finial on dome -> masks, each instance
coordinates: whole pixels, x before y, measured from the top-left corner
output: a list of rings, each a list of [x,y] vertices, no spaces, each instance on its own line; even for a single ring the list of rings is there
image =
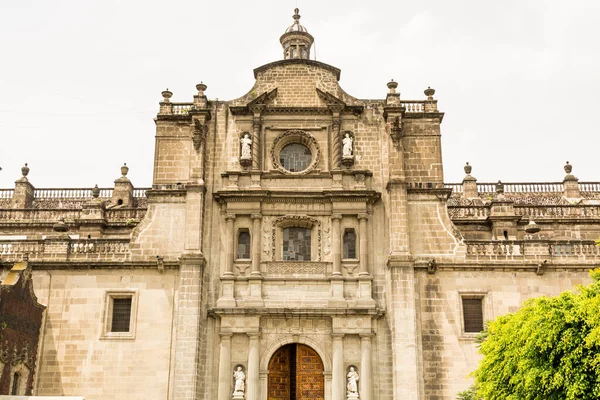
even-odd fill
[[[296,24],[298,24],[301,17],[299,13],[299,9],[297,8],[295,8],[294,11],[295,14],[293,16],[294,19]]]

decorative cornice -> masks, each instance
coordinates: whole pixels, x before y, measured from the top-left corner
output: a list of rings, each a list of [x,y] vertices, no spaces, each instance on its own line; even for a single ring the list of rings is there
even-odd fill
[[[303,64],[313,66],[324,69],[335,74],[337,80],[339,81],[341,72],[341,70],[337,68],[327,64],[313,60],[305,59],[289,59],[285,60],[281,60],[266,64],[255,69],[254,70],[254,77],[257,78],[259,73],[263,72],[275,67],[284,65],[297,64]]]

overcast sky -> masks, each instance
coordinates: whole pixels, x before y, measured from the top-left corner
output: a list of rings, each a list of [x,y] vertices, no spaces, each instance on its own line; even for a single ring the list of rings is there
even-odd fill
[[[191,101],[200,80],[208,85],[207,97],[222,100],[237,98],[253,87],[253,68],[283,58],[279,38],[292,20],[294,6],[300,7],[301,22],[315,38],[317,60],[341,68],[341,87],[357,98],[385,98],[389,79],[398,81],[402,99],[424,99],[423,90],[429,86],[436,89],[439,109],[445,113],[442,129],[445,181],[462,181],[464,161],[470,161],[478,181],[562,181],[566,159],[574,165],[573,173],[583,181],[600,181],[598,163],[600,90],[600,0],[506,0],[350,1],[274,0],[268,1],[38,0],[0,1],[0,187],[12,188],[25,161],[31,168],[29,179],[37,187],[111,187],[124,161],[131,167],[129,177],[138,188],[151,185],[154,148],[154,121],[163,89],[174,91],[173,101]]]

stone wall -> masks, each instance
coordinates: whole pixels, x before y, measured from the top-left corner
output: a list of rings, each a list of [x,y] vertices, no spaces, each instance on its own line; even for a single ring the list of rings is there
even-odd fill
[[[171,378],[171,364],[174,322],[174,302],[178,288],[178,270],[167,269],[161,273],[156,269],[134,269],[110,268],[93,270],[81,269],[47,269],[34,272],[35,289],[41,302],[47,306],[43,339],[41,346],[41,362],[38,373],[35,393],[39,395],[85,395],[86,399],[96,399],[138,397],[142,387],[146,399],[167,399]],[[107,293],[111,291],[131,293],[137,306],[137,314],[133,316],[135,331],[131,338],[107,338],[104,334],[106,321]]]

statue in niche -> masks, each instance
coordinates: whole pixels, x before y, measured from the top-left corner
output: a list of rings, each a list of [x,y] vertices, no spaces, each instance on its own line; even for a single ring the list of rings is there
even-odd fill
[[[342,151],[343,157],[352,157],[353,147],[353,140],[347,132],[345,136],[342,141],[343,145],[343,147]]]
[[[234,372],[233,375],[235,382],[234,391],[233,395],[243,395],[243,394],[245,390],[245,382],[246,376],[241,366],[238,366]]]
[[[243,160],[247,160],[252,158],[251,151],[252,139],[250,138],[248,133],[247,133],[240,139],[241,147],[241,159]]]
[[[357,372],[355,371],[354,367],[351,366],[349,371],[347,375],[347,391],[350,398],[351,394],[353,398],[358,398],[358,386],[359,376]]]

